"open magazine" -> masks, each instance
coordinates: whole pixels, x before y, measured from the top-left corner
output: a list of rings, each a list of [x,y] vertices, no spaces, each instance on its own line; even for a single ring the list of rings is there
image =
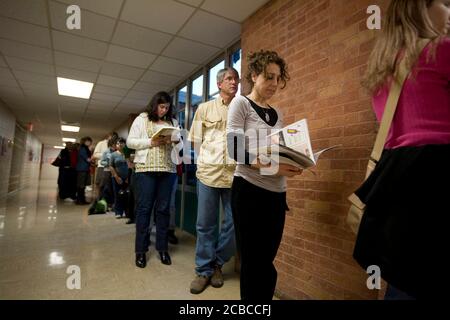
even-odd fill
[[[154,138],[161,137],[172,136],[172,135],[174,132],[179,133],[180,131],[181,130],[177,127],[165,126],[161,128],[158,131],[153,134],[151,138],[153,139]]]
[[[321,154],[325,152],[341,146],[341,145],[334,146],[318,151],[314,153],[312,149],[307,122],[307,120],[303,119],[292,124],[268,136],[268,147],[258,150],[268,156],[275,155],[276,162],[292,165],[301,169],[306,169],[316,165]]]

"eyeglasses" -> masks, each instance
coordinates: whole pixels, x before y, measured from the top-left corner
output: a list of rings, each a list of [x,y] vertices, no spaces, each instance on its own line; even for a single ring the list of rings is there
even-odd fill
[[[230,82],[235,81],[236,83],[240,83],[240,78],[232,77],[227,77],[223,79],[223,81],[227,81]]]

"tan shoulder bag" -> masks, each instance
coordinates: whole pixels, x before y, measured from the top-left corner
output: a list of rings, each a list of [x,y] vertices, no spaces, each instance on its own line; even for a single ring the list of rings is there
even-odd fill
[[[381,157],[386,140],[391,126],[403,85],[410,72],[406,67],[406,62],[403,58],[399,65],[398,73],[391,86],[389,96],[387,100],[385,111],[384,111],[379,131],[377,135],[373,150],[368,163],[365,180],[370,176]],[[366,206],[354,192],[348,199],[351,203],[346,222],[355,234],[358,232],[359,226]],[[425,39],[418,42],[418,46],[421,52],[430,41]]]

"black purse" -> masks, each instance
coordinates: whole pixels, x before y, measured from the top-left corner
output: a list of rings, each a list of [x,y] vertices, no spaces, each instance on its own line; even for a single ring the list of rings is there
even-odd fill
[[[59,156],[50,164],[54,165],[52,166],[61,167],[62,164],[62,160],[60,156]]]

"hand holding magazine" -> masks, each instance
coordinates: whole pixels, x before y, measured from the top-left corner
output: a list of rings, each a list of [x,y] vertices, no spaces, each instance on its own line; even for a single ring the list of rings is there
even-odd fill
[[[306,169],[316,165],[321,154],[325,152],[340,146],[342,145],[333,146],[313,153],[306,119],[303,119],[292,124],[268,136],[269,141],[268,142],[269,147],[265,150],[260,147],[260,153],[266,153],[267,156],[275,155],[277,162],[291,165],[301,169]]]
[[[174,133],[178,135],[180,134],[180,129],[177,127],[165,126],[161,128],[156,132],[152,135],[151,139],[163,137],[172,137],[172,136]]]

